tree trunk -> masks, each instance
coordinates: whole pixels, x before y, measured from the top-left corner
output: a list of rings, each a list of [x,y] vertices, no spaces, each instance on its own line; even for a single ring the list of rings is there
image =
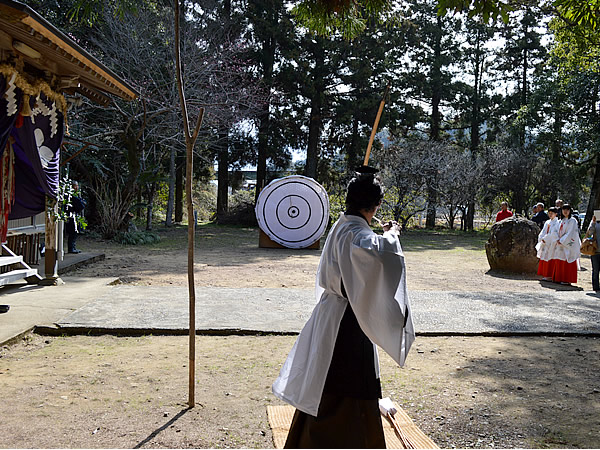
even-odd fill
[[[561,146],[562,132],[563,124],[559,101],[554,104],[555,111],[554,112],[554,123],[552,129],[552,141],[550,147],[550,156],[551,166],[555,169],[561,166]],[[555,201],[559,195],[559,188],[557,182],[552,182],[549,194],[551,198],[547,199],[550,200],[549,206],[553,206]]]
[[[141,206],[143,202],[143,197],[141,189],[138,189],[137,194],[137,202],[138,206],[136,208],[136,218],[141,220],[143,216],[142,206]]]
[[[149,187],[148,194],[147,203],[146,226],[146,231],[151,231],[152,229],[153,210],[155,193],[156,192],[157,182],[152,182]]]
[[[432,68],[430,81],[432,96],[432,110],[431,117],[430,140],[435,141],[440,141],[441,121],[441,115],[440,106],[442,95],[442,76],[441,78],[442,55],[441,42],[443,30],[442,29],[442,18],[438,16],[436,35],[434,46],[434,59]],[[427,190],[427,205],[426,228],[434,228],[436,220],[437,195],[434,186],[435,180],[429,179]]]
[[[257,200],[261,190],[265,187],[266,181],[266,175],[268,148],[270,128],[270,98],[273,75],[276,46],[275,38],[271,36],[262,41],[261,63],[263,74],[263,80],[268,91],[267,103],[260,117],[259,133],[258,140],[257,180],[255,196],[255,201]],[[273,25],[276,26],[278,18],[272,18]]]
[[[471,141],[470,143],[471,155],[474,160],[479,149],[480,143],[480,122],[481,84],[483,72],[483,60],[481,46],[481,34],[478,29],[474,57],[474,81],[471,116]],[[461,223],[461,228],[465,231],[473,231],[474,227],[475,203],[474,199],[469,199],[467,206],[466,216],[463,212]]]
[[[473,231],[474,229],[475,202],[474,201],[470,201],[467,206],[467,212],[465,217],[464,215],[464,222],[465,222],[463,227],[464,231]]]
[[[178,152],[176,156],[176,160],[177,162],[176,166],[175,187],[175,223],[181,223],[183,220],[183,203],[184,181],[185,155]]]
[[[255,195],[255,201],[257,200],[261,190],[265,187],[266,179],[266,167],[268,147],[268,135],[270,127],[270,118],[268,111],[263,114],[259,125],[258,148],[257,175],[257,179]]]
[[[595,210],[600,209],[600,156],[597,156],[594,171],[591,190],[590,191],[590,197],[587,208],[586,212],[586,216],[583,225],[584,231],[588,227]],[[600,220],[598,217],[595,219]]]
[[[305,171],[305,176],[315,179],[317,178],[317,169],[319,154],[319,143],[322,126],[321,107],[321,97],[320,93],[316,92],[311,100],[311,109],[309,127],[309,132],[307,152]]]
[[[309,125],[309,132],[307,152],[305,171],[305,175],[316,180],[319,155],[319,150],[323,118],[322,120],[323,93],[325,89],[325,83],[323,78],[324,72],[324,56],[321,38],[316,38],[316,44],[313,52],[315,63],[315,67],[313,71],[313,80],[311,92],[311,109]]]
[[[218,180],[217,197],[217,223],[224,218],[228,211],[228,199],[229,177],[229,167],[228,130],[221,130],[219,133],[219,139],[220,147],[218,153],[218,167],[217,176]]]
[[[359,140],[358,129],[359,122],[356,111],[353,118],[352,129],[352,133],[350,146],[347,152],[347,164],[349,169],[352,170],[361,165],[358,161]]]
[[[523,49],[523,65],[521,101],[521,106],[526,106],[528,98],[527,92],[528,82],[527,72],[528,68],[528,58],[527,49]],[[525,122],[524,122],[520,131],[520,144],[521,148],[525,149],[526,135],[526,126]]]
[[[167,206],[165,224],[166,227],[171,227],[173,223],[172,221],[173,215],[173,211],[175,192],[175,178],[176,152],[175,147],[172,147],[170,154],[169,181],[169,188]]]
[[[434,58],[430,81],[432,96],[432,109],[431,118],[430,139],[434,141],[440,141],[441,119],[440,105],[442,96],[442,78],[441,74],[442,58],[441,40],[443,31],[442,28],[442,19],[438,15],[436,35],[434,46]]]
[[[427,192],[427,203],[426,228],[434,229],[436,222],[436,212],[437,198],[435,190],[431,187],[428,187]]]
[[[456,214],[453,212],[451,213],[449,213],[448,219],[449,229],[452,230],[454,229],[455,217]]]

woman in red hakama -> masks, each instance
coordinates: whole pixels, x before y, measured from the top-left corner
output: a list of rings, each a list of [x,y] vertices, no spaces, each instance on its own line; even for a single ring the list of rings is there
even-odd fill
[[[572,209],[570,205],[565,204],[562,208],[563,218],[560,223],[558,234],[558,241],[556,246],[555,257],[552,279],[555,282],[569,285],[577,282],[578,263],[577,262],[580,256],[580,250],[581,242],[579,232],[579,227],[576,219],[572,218]]]
[[[558,210],[555,206],[548,209],[549,218],[543,225],[538,237],[538,244],[536,245],[537,253],[539,260],[538,270],[537,274],[543,276],[542,280],[547,281],[552,280],[554,269],[554,254],[558,239],[559,221],[557,217],[558,215]]]

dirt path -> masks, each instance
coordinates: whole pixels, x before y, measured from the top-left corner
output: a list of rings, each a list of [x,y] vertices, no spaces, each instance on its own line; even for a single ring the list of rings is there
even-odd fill
[[[198,337],[197,390],[197,408],[187,410],[187,341],[185,337],[148,337],[142,338],[90,337],[51,338],[32,336],[21,343],[0,351],[0,389],[2,393],[0,448],[37,448],[61,447],[80,448],[132,448],[137,446],[172,448],[272,448],[272,438],[266,417],[266,405],[282,403],[270,393],[270,387],[295,337]],[[382,354],[382,386],[384,395],[394,398],[432,439],[445,448],[579,447],[600,448],[600,379],[597,372],[600,362],[600,343],[597,339],[495,338],[446,338],[418,338],[404,369],[399,369],[387,355]]]
[[[199,226],[196,245],[195,264],[196,285],[201,286],[240,287],[268,287],[313,288],[320,253],[313,250],[278,250],[258,248],[258,230],[253,228],[219,227],[212,225]],[[536,276],[490,273],[484,248],[485,234],[480,233],[468,235],[418,231],[405,233],[401,239],[406,258],[408,287],[413,290],[486,291],[526,291],[552,289],[574,289],[554,285],[543,287]],[[187,252],[184,228],[160,232],[162,241],[154,245],[128,247],[84,238],[79,246],[84,250],[105,251],[107,258],[105,262],[78,270],[77,274],[87,276],[119,276],[123,282],[146,285],[187,285]],[[583,271],[579,272],[578,288],[591,291],[591,265],[588,256],[581,259]]]
[[[0,447],[51,447],[108,448],[157,447],[172,448],[195,447],[211,448],[272,447],[272,440],[266,417],[266,405],[280,403],[269,390],[293,342],[295,337],[197,337],[197,408],[187,410],[187,339],[182,337],[147,337],[143,338],[89,337],[50,338],[33,335],[12,346],[0,349]],[[419,337],[403,370],[382,353],[382,386],[384,394],[395,399],[428,435],[442,447],[558,447],[600,448],[600,340],[592,338],[562,338]],[[258,249],[256,229],[201,226],[198,232],[196,263],[197,286],[312,288],[320,252]],[[545,292],[535,277],[489,274],[483,244],[485,237],[416,232],[402,236],[408,269],[409,290],[421,290]],[[161,232],[162,242],[151,246],[125,247],[84,238],[79,246],[85,250],[104,250],[107,260],[79,270],[77,276],[118,276],[125,283],[152,285],[186,285],[185,229]],[[589,271],[580,272],[580,287],[590,290]],[[582,259],[583,267],[589,269],[589,259]]]

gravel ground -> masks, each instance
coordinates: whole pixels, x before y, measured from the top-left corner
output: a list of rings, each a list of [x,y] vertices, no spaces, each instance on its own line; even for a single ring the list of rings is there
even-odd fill
[[[294,336],[197,337],[196,408],[186,409],[188,374],[186,337],[144,337],[84,336],[53,338],[31,335],[13,345],[0,349],[0,448],[187,448],[272,448],[272,439],[266,418],[266,405],[281,404],[269,390],[293,342]],[[600,448],[600,340],[590,337],[419,337],[402,369],[381,353],[383,394],[395,399],[427,434],[442,447],[565,448]],[[536,276],[489,273],[483,246],[485,235],[412,232],[401,237],[407,260],[409,290],[473,292],[550,292],[556,290],[590,289],[588,259],[583,259],[578,287],[568,288],[540,283]],[[196,286],[313,288],[319,252],[257,249],[257,229],[206,226],[197,229]],[[79,276],[116,276],[125,284],[185,286],[185,228],[160,231],[162,242],[150,246],[126,247],[82,237],[80,247],[84,250],[102,250],[107,260],[78,270]]]
[[[0,448],[128,448],[139,447],[164,448],[271,448],[273,444],[266,416],[266,405],[282,403],[270,393],[270,387],[295,339],[291,336],[259,336],[197,337],[196,408],[187,410],[187,339],[183,337],[73,337],[53,338],[31,335],[18,343],[0,350],[0,388],[2,392]],[[600,378],[597,373],[600,362],[600,342],[593,338],[558,338],[422,337],[417,339],[404,369],[398,367],[382,352],[381,369],[383,394],[397,401],[413,419],[436,443],[445,448],[600,448]]]

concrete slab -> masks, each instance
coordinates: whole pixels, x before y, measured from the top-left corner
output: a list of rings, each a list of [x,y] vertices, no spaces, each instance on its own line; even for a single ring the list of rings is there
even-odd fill
[[[410,296],[417,333],[424,335],[467,334],[513,335],[534,334],[600,335],[600,299],[594,294],[577,291],[562,292],[540,291],[529,293],[476,293],[425,291],[411,291]],[[242,289],[198,287],[196,297],[196,329],[201,332],[236,331],[275,333],[298,333],[311,313],[315,303],[313,290],[287,289]],[[187,287],[114,286],[105,295],[79,309],[57,323],[61,330],[97,330],[141,333],[182,332],[188,328],[188,298]]]
[[[111,290],[109,284],[115,278],[97,278],[69,277],[64,285],[58,286],[47,286],[29,285],[21,283],[0,287],[0,304],[9,304],[11,309],[6,313],[0,314],[0,345],[30,330],[37,325],[52,325],[70,313],[89,302],[98,298]]]
[[[529,334],[555,334],[600,335],[600,298],[593,293],[587,293],[580,291],[537,291],[529,293],[517,292],[488,293],[482,292],[442,292],[420,291],[411,293],[411,298],[415,313],[415,328],[422,334],[489,334],[506,335]]]
[[[313,290],[245,288],[241,289],[196,287],[196,326],[197,330],[262,332],[279,333],[297,333],[309,316],[315,303]],[[115,286],[102,297],[88,304],[61,320],[57,325],[62,329],[92,329],[131,331],[147,330],[148,332],[183,331],[187,330],[189,321],[188,289],[183,287]]]

